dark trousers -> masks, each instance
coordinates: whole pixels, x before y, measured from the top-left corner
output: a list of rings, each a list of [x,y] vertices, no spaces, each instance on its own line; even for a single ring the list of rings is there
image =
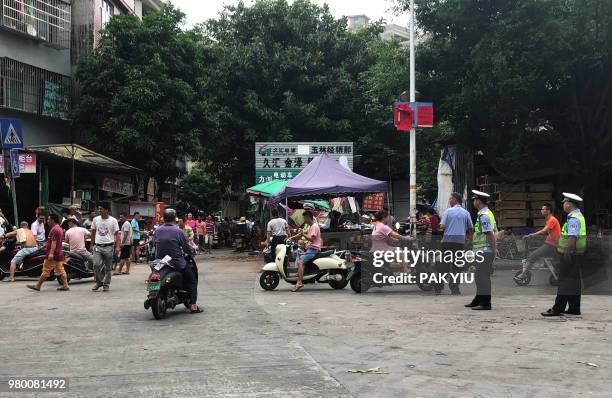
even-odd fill
[[[575,312],[580,312],[581,294],[582,285],[581,280],[581,268],[582,256],[576,255],[566,256],[561,254],[559,273],[559,281],[557,294],[553,308],[554,311],[559,312],[565,311],[567,306],[568,311]]]
[[[463,243],[443,242],[441,244],[442,260],[444,260],[445,254],[448,250],[449,251],[453,252],[453,260],[455,257],[455,252],[461,251],[465,249],[465,245]],[[442,261],[436,264],[436,272],[439,274],[450,273],[457,272],[457,268],[453,262],[446,262]],[[458,283],[453,283],[451,278],[449,278],[449,287],[452,292],[459,292],[459,287]],[[442,291],[444,287],[444,281],[435,286],[435,291]]]
[[[474,304],[486,306],[491,306],[491,271],[495,255],[491,252],[483,252],[484,262],[476,262],[475,282],[476,284],[476,295],[473,301]]]
[[[279,235],[281,236],[273,236],[271,242],[271,255],[274,259],[276,256],[275,252],[277,244],[284,244],[288,236],[284,235]]]
[[[196,277],[194,268],[189,264],[183,269],[179,270],[183,276],[184,284],[185,288],[190,292],[191,304],[197,304],[197,286],[198,282]]]

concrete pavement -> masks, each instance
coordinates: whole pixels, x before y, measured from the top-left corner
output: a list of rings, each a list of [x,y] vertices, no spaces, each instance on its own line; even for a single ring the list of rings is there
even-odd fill
[[[145,267],[140,264],[130,276],[114,277],[110,293],[91,293],[91,283],[72,283],[70,292],[56,292],[57,282],[48,282],[40,293],[26,290],[24,282],[0,285],[2,349],[0,353],[0,378],[15,376],[70,376],[70,392],[56,396],[85,397],[168,396],[279,397],[567,397],[572,396],[609,397],[609,381],[612,374],[611,342],[612,300],[607,296],[584,296],[582,318],[544,320],[538,313],[551,305],[553,289],[546,285],[546,273],[538,274],[532,287],[518,288],[510,281],[512,271],[497,271],[494,276],[494,311],[476,312],[461,307],[469,299],[470,287],[463,287],[465,296],[433,296],[414,287],[400,289],[386,288],[357,296],[349,287],[337,292],[325,285],[307,285],[300,293],[290,293],[290,286],[282,281],[276,292],[262,292],[257,281],[261,260],[244,254],[217,251],[212,257],[200,256],[200,302],[205,308],[205,314],[190,315],[177,307],[166,320],[157,321],[143,308]],[[379,367],[384,374],[348,373]]]
[[[205,313],[192,315],[177,307],[165,320],[157,321],[143,307],[146,271],[144,266],[138,265],[131,275],[113,277],[110,293],[90,292],[91,283],[73,283],[70,292],[56,292],[57,282],[47,282],[40,293],[27,290],[24,282],[0,285],[2,349],[0,353],[0,379],[12,376],[64,376],[70,378],[70,392],[60,396],[79,397],[293,397],[348,397],[348,392],[263,310],[253,301],[254,273],[243,272],[246,255],[217,256],[220,265],[201,265],[200,302],[205,306]]]

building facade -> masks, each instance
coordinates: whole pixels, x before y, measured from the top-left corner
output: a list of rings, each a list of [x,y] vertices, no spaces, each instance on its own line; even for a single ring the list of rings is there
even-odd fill
[[[71,76],[70,53],[71,11],[69,2],[62,0],[0,0],[0,118],[21,119],[25,145],[38,145],[69,141],[68,109],[70,104],[72,81]]]
[[[395,24],[384,24],[384,30],[381,34],[381,37],[388,40],[397,39],[401,43],[405,45],[409,45],[410,35],[408,28]],[[358,15],[353,15],[347,17],[348,26],[349,30],[356,30],[364,28],[370,25],[370,18],[363,14]]]

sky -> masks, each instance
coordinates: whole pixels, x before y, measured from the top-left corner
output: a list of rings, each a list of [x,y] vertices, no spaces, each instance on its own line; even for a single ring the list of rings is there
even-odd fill
[[[327,3],[333,15],[338,18],[344,16],[360,14],[365,14],[374,21],[383,18],[388,23],[393,23],[407,27],[408,18],[408,14],[399,15],[395,15],[391,9],[393,5],[392,0],[310,0],[313,2],[320,5]],[[207,19],[216,17],[219,12],[223,9],[224,4],[230,5],[236,4],[239,0],[171,0],[173,4],[183,11],[186,15],[186,23],[187,27],[203,21]],[[244,0],[245,4],[250,4],[254,0]]]

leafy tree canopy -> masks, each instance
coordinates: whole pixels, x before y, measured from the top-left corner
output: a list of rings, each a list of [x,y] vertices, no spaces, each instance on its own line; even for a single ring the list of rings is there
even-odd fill
[[[598,192],[602,170],[609,169],[612,137],[612,18],[612,2],[605,0],[519,0],[510,2],[502,0],[417,0],[418,27],[424,35],[424,40],[418,48],[417,61],[419,88],[439,106],[439,116],[450,122],[459,140],[482,150],[496,168],[518,174],[540,167],[560,168],[575,174],[586,190],[585,195],[594,201],[601,197]],[[399,0],[398,5],[406,10],[408,1]]]
[[[194,87],[201,70],[205,48],[199,44],[201,36],[197,30],[183,31],[179,28],[184,15],[170,5],[165,5],[160,12],[148,14],[141,20],[132,15],[113,17],[103,30],[99,48],[91,55],[81,60],[76,74],[81,90],[81,96],[73,112],[73,117],[76,127],[86,133],[89,145],[104,154],[144,169],[146,173],[161,182],[180,176],[181,171],[176,165],[176,160],[188,158],[198,151],[201,132],[193,117],[201,110]]]

